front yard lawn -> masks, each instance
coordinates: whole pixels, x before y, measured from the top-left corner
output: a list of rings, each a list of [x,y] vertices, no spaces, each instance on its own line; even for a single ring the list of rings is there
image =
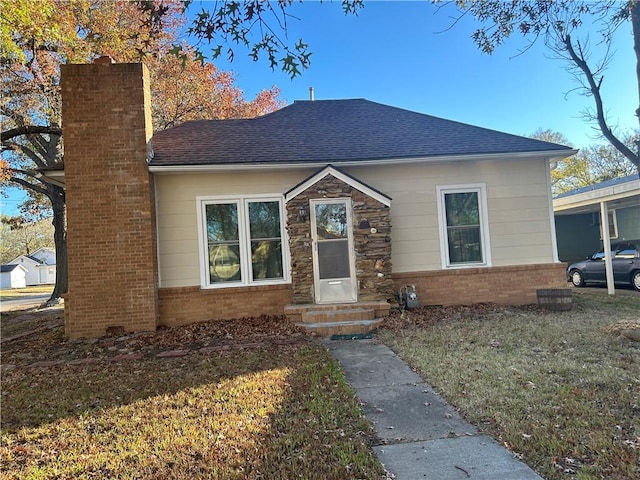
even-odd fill
[[[337,364],[324,349],[300,334],[293,335],[275,319],[254,320],[247,323],[220,322],[160,331],[157,335],[104,338],[97,342],[70,342],[62,340],[61,331],[51,330],[3,344],[3,364],[16,365],[2,370],[2,433],[0,475],[3,479],[84,478],[147,479],[240,478],[300,478],[317,479],[384,478],[384,470],[369,448],[372,432]],[[64,363],[50,367],[27,366],[45,359],[33,351],[44,351],[49,359],[58,359]],[[95,363],[73,364],[73,359],[93,358]],[[157,357],[163,352],[173,352],[177,356]]]
[[[640,343],[603,331],[604,327],[615,322],[640,322],[640,296],[635,294],[609,297],[606,292],[574,292],[574,306],[571,312],[547,313],[535,307],[506,307],[485,306],[441,308],[433,307],[391,318],[379,338],[397,352],[470,421],[505,445],[547,479],[640,479]]]

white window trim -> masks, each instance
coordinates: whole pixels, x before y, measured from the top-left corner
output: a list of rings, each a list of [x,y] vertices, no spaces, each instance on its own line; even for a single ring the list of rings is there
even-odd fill
[[[455,269],[484,267],[492,265],[490,240],[487,203],[486,184],[482,183],[468,184],[436,186],[437,194],[437,202],[440,242],[441,264],[443,269]],[[479,205],[481,249],[483,262],[462,263],[450,264],[449,254],[447,228],[445,205],[444,198],[445,194],[458,193],[468,193],[473,192],[478,193],[478,199]]]
[[[200,196],[196,197],[199,253],[201,289],[234,288],[252,286],[286,284],[290,283],[290,263],[289,240],[286,227],[287,216],[283,194],[256,194],[254,195],[238,195]],[[283,279],[251,280],[251,250],[246,215],[248,203],[257,201],[278,201],[280,206],[280,224],[282,244],[283,264]],[[209,275],[208,244],[206,229],[206,213],[205,206],[209,204],[220,204],[223,203],[234,204],[238,205],[238,223],[241,260],[241,280],[236,282],[209,283]]]

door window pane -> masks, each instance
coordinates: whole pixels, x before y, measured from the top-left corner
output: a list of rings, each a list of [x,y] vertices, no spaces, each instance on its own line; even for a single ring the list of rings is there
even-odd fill
[[[318,255],[319,277],[321,279],[346,278],[350,277],[349,250],[349,244],[348,240],[338,240],[336,241],[330,241],[318,242]]]
[[[315,205],[315,213],[317,237],[319,240],[323,240],[343,238],[347,238],[347,218],[346,203],[329,204],[323,203]]]

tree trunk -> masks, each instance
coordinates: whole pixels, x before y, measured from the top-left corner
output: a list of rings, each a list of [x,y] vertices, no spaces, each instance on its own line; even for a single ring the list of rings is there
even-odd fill
[[[68,271],[67,256],[65,206],[65,199],[64,190],[60,187],[49,184],[48,189],[51,194],[50,197],[53,213],[54,238],[56,254],[56,282],[55,287],[50,297],[44,305],[49,306],[58,304],[62,295],[68,291]]]

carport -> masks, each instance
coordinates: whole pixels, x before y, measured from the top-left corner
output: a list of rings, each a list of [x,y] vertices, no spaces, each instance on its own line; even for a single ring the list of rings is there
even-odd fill
[[[556,222],[556,229],[560,230],[564,220],[568,220],[571,215],[574,219],[572,236],[579,237],[580,233],[575,229],[575,225],[580,226],[580,222],[591,221],[585,228],[594,227],[598,229],[605,253],[605,263],[608,293],[613,296],[615,292],[611,259],[611,241],[617,239],[640,239],[640,177],[636,175],[618,178],[570,191],[554,197],[553,202],[554,215]],[[563,237],[558,231],[558,247],[560,251]],[[619,220],[617,212],[624,212],[623,218]],[[608,228],[601,229],[600,225],[608,225]]]

